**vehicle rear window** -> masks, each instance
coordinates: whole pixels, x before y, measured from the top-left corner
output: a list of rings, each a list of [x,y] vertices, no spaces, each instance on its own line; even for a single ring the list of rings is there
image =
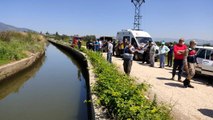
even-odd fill
[[[130,42],[130,36],[124,36],[123,39],[123,41],[128,40],[126,41]]]
[[[139,44],[142,43],[149,43],[147,42],[152,41],[152,38],[146,37],[136,37],[136,39],[137,39]]]

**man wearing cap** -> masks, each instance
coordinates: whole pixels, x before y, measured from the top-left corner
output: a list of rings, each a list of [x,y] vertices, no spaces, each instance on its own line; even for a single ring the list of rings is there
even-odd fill
[[[195,40],[191,40],[190,43],[190,45],[187,51],[187,58],[185,62],[186,62],[186,70],[187,76],[185,80],[183,81],[184,87],[188,87],[193,88],[195,87],[190,84],[190,80],[192,79],[195,74],[195,70],[196,58],[196,52],[195,48],[196,44]]]
[[[164,68],[165,66],[165,57],[166,55],[170,50],[165,44],[164,40],[161,44],[160,48],[159,49],[160,65],[160,68]]]
[[[184,58],[186,53],[187,47],[188,46],[184,45],[184,40],[182,37],[180,40],[179,38],[179,43],[175,45],[174,46],[174,63],[173,65],[172,78],[171,78],[173,81],[175,76],[177,67],[179,70],[178,77],[178,81],[181,82],[182,82],[181,79],[181,77],[184,65]]]

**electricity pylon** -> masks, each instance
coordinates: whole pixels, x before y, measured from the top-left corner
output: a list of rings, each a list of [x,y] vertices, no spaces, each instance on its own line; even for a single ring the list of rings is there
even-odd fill
[[[132,0],[130,1],[134,4],[135,8],[134,24],[134,30],[140,30],[140,20],[142,17],[140,14],[140,9],[142,4],[145,3],[145,0]]]

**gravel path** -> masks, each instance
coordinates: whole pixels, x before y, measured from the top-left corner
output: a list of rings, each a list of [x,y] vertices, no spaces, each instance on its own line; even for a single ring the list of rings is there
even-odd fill
[[[202,77],[194,79],[193,78],[192,84],[195,88],[194,89],[190,88],[183,88],[183,87],[182,83],[178,82],[177,81],[177,76],[176,76],[175,80],[171,80],[170,81],[172,68],[167,68],[167,67],[164,69],[158,68],[158,63],[156,63],[155,68],[150,67],[146,64],[144,65],[139,61],[133,61],[133,63],[132,70],[130,74],[132,77],[136,77],[137,82],[141,83],[145,81],[146,82],[151,85],[151,87],[149,91],[150,97],[154,94],[156,94],[159,102],[162,102],[173,106],[172,113],[175,119],[180,120],[213,120],[213,87],[205,85],[202,79],[212,79],[212,77]],[[117,65],[120,70],[123,71],[123,62],[121,58],[113,57],[112,59],[113,63]],[[182,81],[184,78],[183,76]],[[106,54],[103,55],[106,56]]]

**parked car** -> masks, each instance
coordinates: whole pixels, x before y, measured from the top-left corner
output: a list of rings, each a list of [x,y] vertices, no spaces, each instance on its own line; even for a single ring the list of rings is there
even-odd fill
[[[196,72],[201,74],[213,76],[213,47],[207,47],[203,46],[205,47],[199,47],[199,49],[197,53],[197,57],[196,60],[198,64],[196,68]]]

